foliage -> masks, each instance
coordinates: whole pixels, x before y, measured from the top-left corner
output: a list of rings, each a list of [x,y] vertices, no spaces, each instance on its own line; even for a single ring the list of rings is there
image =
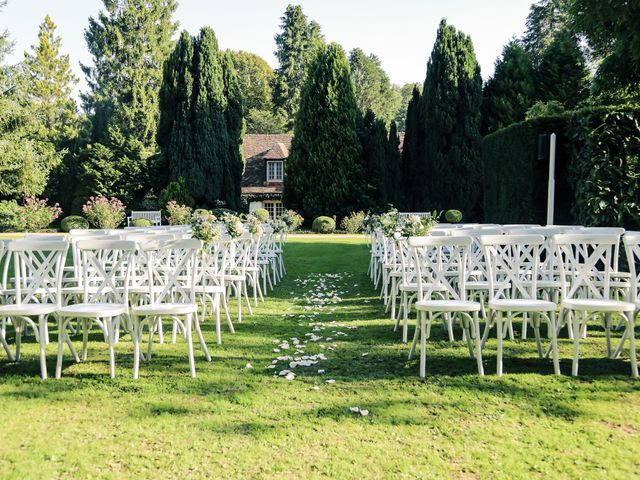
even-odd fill
[[[261,222],[267,222],[269,219],[269,213],[266,209],[262,208],[259,208],[252,212],[254,216],[258,218]]]
[[[539,101],[532,105],[528,110],[525,117],[527,121],[528,120],[541,117],[545,117],[561,115],[566,110],[560,101],[552,100],[547,102]]]
[[[424,175],[424,170],[418,170],[415,181],[423,181],[428,185],[427,194],[413,199],[413,206],[422,210],[435,207],[439,209],[453,205],[458,206],[467,212],[474,212],[477,207],[480,191],[479,184],[481,103],[482,99],[482,81],[471,38],[441,20],[435,44],[427,66],[427,73],[423,89],[422,99],[424,138],[424,157],[422,161],[428,175]]]
[[[176,200],[172,200],[167,203],[165,208],[167,212],[167,220],[170,225],[186,225],[190,224],[191,220],[192,208],[186,205],[180,204],[175,201]]]
[[[359,162],[361,153],[356,130],[357,107],[354,90],[345,53],[338,44],[320,48],[309,69],[308,77],[303,89],[300,108],[298,112],[290,154],[285,165],[287,178],[284,187],[285,202],[296,208],[300,208],[307,214],[314,217],[327,212],[343,215],[353,210],[358,206],[362,177]]]
[[[432,215],[427,217],[423,217],[416,215],[411,215],[403,220],[400,232],[401,236],[406,238],[416,236],[426,236],[433,227],[438,224],[437,215]]]
[[[82,208],[83,213],[91,225],[100,229],[114,229],[119,227],[125,219],[125,205],[118,199],[114,197],[108,198],[101,196],[91,196]]]
[[[149,227],[152,225],[150,220],[149,220],[145,218],[136,218],[138,219],[134,219],[131,223],[131,226],[136,227]]]
[[[81,216],[72,215],[67,217],[63,218],[60,224],[60,229],[64,232],[68,232],[72,229],[89,229],[89,223],[87,219]]]
[[[184,178],[191,194],[197,203],[213,207],[219,200],[236,210],[240,205],[240,184],[244,163],[241,153],[241,147],[244,131],[242,104],[237,78],[230,55],[219,51],[216,36],[212,29],[205,27],[195,39],[184,31],[165,64],[160,97],[160,120],[158,130],[158,140],[163,156],[163,169],[167,171],[171,179]]]
[[[349,233],[353,234],[362,232],[364,226],[365,214],[362,210],[357,212],[353,212],[349,215],[343,218],[340,225],[342,229]]]
[[[169,201],[173,200],[182,205],[186,205],[192,207],[195,203],[193,198],[189,193],[189,189],[184,178],[179,176],[178,180],[172,181],[161,191],[157,202],[161,205],[166,205]]]
[[[26,231],[38,231],[46,228],[61,215],[62,211],[57,203],[52,206],[48,206],[48,199],[41,199],[31,196],[27,196],[19,211],[20,223]]]
[[[286,224],[289,231],[295,231],[301,227],[305,219],[297,212],[293,210],[288,210],[284,212],[281,218]]]
[[[494,74],[486,83],[483,90],[482,117],[482,130],[483,134],[491,133],[516,122],[524,120],[527,111],[535,101],[536,97],[535,75],[531,58],[518,41],[511,41],[503,48],[502,57],[496,60]]]
[[[253,235],[262,235],[264,232],[262,226],[262,221],[254,214],[250,214],[247,218],[246,223],[248,231]]]
[[[640,3],[623,0],[611,0],[604,2],[597,0],[571,0],[570,9],[573,28],[586,37],[589,46],[600,60],[594,82],[595,93],[610,101],[614,101],[627,97],[638,99],[640,95],[640,30],[637,25],[640,17]]]
[[[398,231],[399,223],[399,215],[397,209],[392,209],[384,213],[379,216],[379,224],[383,234],[388,237],[392,236],[392,235]]]
[[[381,227],[380,216],[379,214],[368,212],[363,220],[362,224],[364,232],[370,233]]]
[[[242,51],[235,51],[227,50],[237,73],[239,87],[242,99],[242,103],[247,113],[253,109],[261,111],[271,111],[273,108],[273,103],[271,86],[275,77],[275,72],[263,58],[253,53]]]
[[[292,128],[301,100],[302,92],[306,79],[308,67],[320,46],[324,44],[323,36],[320,31],[320,26],[314,21],[308,21],[300,6],[296,5],[288,5],[281,20],[280,31],[275,37],[276,47],[275,55],[280,66],[276,69],[276,77],[273,90],[275,107],[287,118],[287,130]]]
[[[287,119],[282,113],[263,110],[251,109],[246,115],[246,125],[247,133],[264,134],[268,134],[287,133]]]
[[[334,219],[330,217],[324,216],[319,216],[313,220],[312,226],[312,230],[317,233],[327,234],[335,232],[336,228],[336,224]]]
[[[406,119],[406,128],[402,153],[401,174],[403,190],[405,195],[404,204],[406,208],[411,209],[422,197],[426,195],[426,168],[424,160],[424,123],[421,108],[421,89],[414,87],[411,99],[408,104]]]
[[[354,48],[349,55],[349,62],[351,74],[355,87],[357,105],[363,115],[372,110],[376,118],[381,119],[386,126],[394,119],[399,109],[401,101],[401,95],[400,90],[392,85],[377,56],[373,54],[367,55],[359,48]]]
[[[463,219],[462,211],[461,213],[459,210],[451,209],[445,212],[445,220],[449,223],[460,223]]]
[[[539,98],[543,101],[555,100],[561,102],[566,109],[574,109],[589,96],[589,74],[584,56],[579,45],[579,39],[569,31],[564,30],[556,33],[552,42],[542,55],[539,66],[536,71],[537,93]]]
[[[15,200],[2,200],[0,203],[0,232],[15,232],[24,230],[24,226],[22,223],[20,213],[21,208]]]
[[[526,31],[523,38],[523,44],[526,50],[531,56],[535,65],[538,65],[545,51],[554,40],[556,33],[567,28],[570,22],[570,18],[568,13],[570,0],[541,0],[531,5],[529,14],[526,23]]]
[[[240,217],[232,213],[226,213],[222,216],[222,220],[226,228],[228,235],[235,239],[241,237],[244,233],[244,226],[242,221]]]
[[[412,98],[414,89],[417,88],[420,93],[422,86],[418,83],[406,83],[399,89],[400,95],[400,103],[397,111],[395,117],[395,121],[397,128],[399,132],[405,132],[406,128],[406,122],[408,106]]]
[[[191,217],[192,237],[199,239],[205,244],[209,244],[217,240],[220,236],[220,231],[217,225],[217,218],[209,211],[202,209],[197,209]]]
[[[280,218],[281,219],[277,219],[273,220],[269,223],[275,233],[279,233],[288,230],[288,226],[286,222]]]

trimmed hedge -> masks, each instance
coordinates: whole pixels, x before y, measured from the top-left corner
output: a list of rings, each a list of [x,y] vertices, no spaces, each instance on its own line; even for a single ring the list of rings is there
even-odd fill
[[[452,209],[446,211],[445,216],[445,220],[450,223],[458,223],[462,221],[463,217],[462,213],[458,210]]]
[[[131,222],[132,226],[142,228],[151,226],[151,221],[145,218],[137,218]]]
[[[267,222],[269,219],[269,213],[266,209],[262,208],[258,208],[252,213],[262,222]]]
[[[548,159],[537,160],[538,135],[556,133],[557,137],[555,181],[556,185],[554,223],[559,224],[617,225],[636,229],[640,224],[640,169],[639,165],[640,145],[640,107],[599,107],[579,110],[554,117],[538,118],[514,124],[485,137],[482,144],[484,206],[484,221],[494,223],[546,223],[546,213],[548,170]]]
[[[89,229],[89,224],[88,220],[81,216],[67,216],[61,221],[60,228],[63,232],[68,232],[72,229]]]
[[[335,232],[336,228],[336,223],[332,218],[325,216],[322,216],[315,218],[312,224],[312,230],[317,233],[331,233]]]

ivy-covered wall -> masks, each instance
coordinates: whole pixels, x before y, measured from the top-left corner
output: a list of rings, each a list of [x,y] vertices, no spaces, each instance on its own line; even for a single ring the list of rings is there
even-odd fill
[[[485,137],[482,144],[484,207],[484,221],[499,223],[546,223],[548,159],[538,160],[538,135],[557,133],[555,224],[618,225],[630,229],[640,228],[640,107],[601,107],[581,110],[554,117],[539,118],[514,124]]]

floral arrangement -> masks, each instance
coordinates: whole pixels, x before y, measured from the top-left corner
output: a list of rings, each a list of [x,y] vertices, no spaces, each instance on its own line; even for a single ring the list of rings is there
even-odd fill
[[[398,230],[398,225],[399,217],[397,209],[393,209],[379,216],[380,227],[382,231],[385,236],[390,237]]]
[[[247,227],[249,231],[252,235],[262,235],[264,232],[262,226],[262,222],[256,215],[250,214],[247,218]]]
[[[108,198],[101,196],[92,196],[82,208],[83,213],[91,225],[100,229],[115,229],[125,220],[125,205],[118,199],[114,197]]]
[[[191,224],[193,237],[200,240],[205,244],[209,244],[215,242],[220,236],[220,231],[216,225],[217,219],[211,212],[204,210],[197,210],[191,217]]]
[[[274,232],[277,233],[288,230],[288,226],[286,222],[285,221],[281,219],[277,219],[270,222],[271,227],[272,227]]]
[[[52,206],[47,205],[48,199],[39,199],[33,196],[26,196],[23,207],[19,207],[19,221],[21,226],[27,231],[35,231],[44,229],[47,227],[62,214],[62,210],[57,203]]]
[[[293,210],[288,210],[281,216],[281,220],[285,222],[287,226],[288,231],[294,231],[298,229],[302,224],[304,222],[304,218],[299,214]]]
[[[228,233],[233,239],[238,238],[242,236],[244,232],[244,226],[240,218],[236,215],[232,213],[225,213],[222,218]]]
[[[365,232],[372,232],[381,226],[380,223],[380,215],[372,213],[367,213],[364,218],[362,222],[362,227]]]
[[[184,205],[179,205],[176,201],[172,200],[166,204],[167,215],[167,219],[170,225],[189,225],[191,222],[191,216],[192,210],[190,206]]]
[[[401,234],[403,237],[420,236],[425,236],[429,233],[430,229],[438,224],[437,215],[431,215],[427,217],[421,217],[417,215],[411,215],[406,218],[401,229]]]

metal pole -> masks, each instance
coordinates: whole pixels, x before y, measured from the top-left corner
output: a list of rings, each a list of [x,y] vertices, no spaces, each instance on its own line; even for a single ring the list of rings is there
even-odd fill
[[[554,225],[554,214],[555,192],[555,168],[556,146],[556,134],[552,133],[550,136],[549,169],[548,184],[547,218],[547,225]]]

